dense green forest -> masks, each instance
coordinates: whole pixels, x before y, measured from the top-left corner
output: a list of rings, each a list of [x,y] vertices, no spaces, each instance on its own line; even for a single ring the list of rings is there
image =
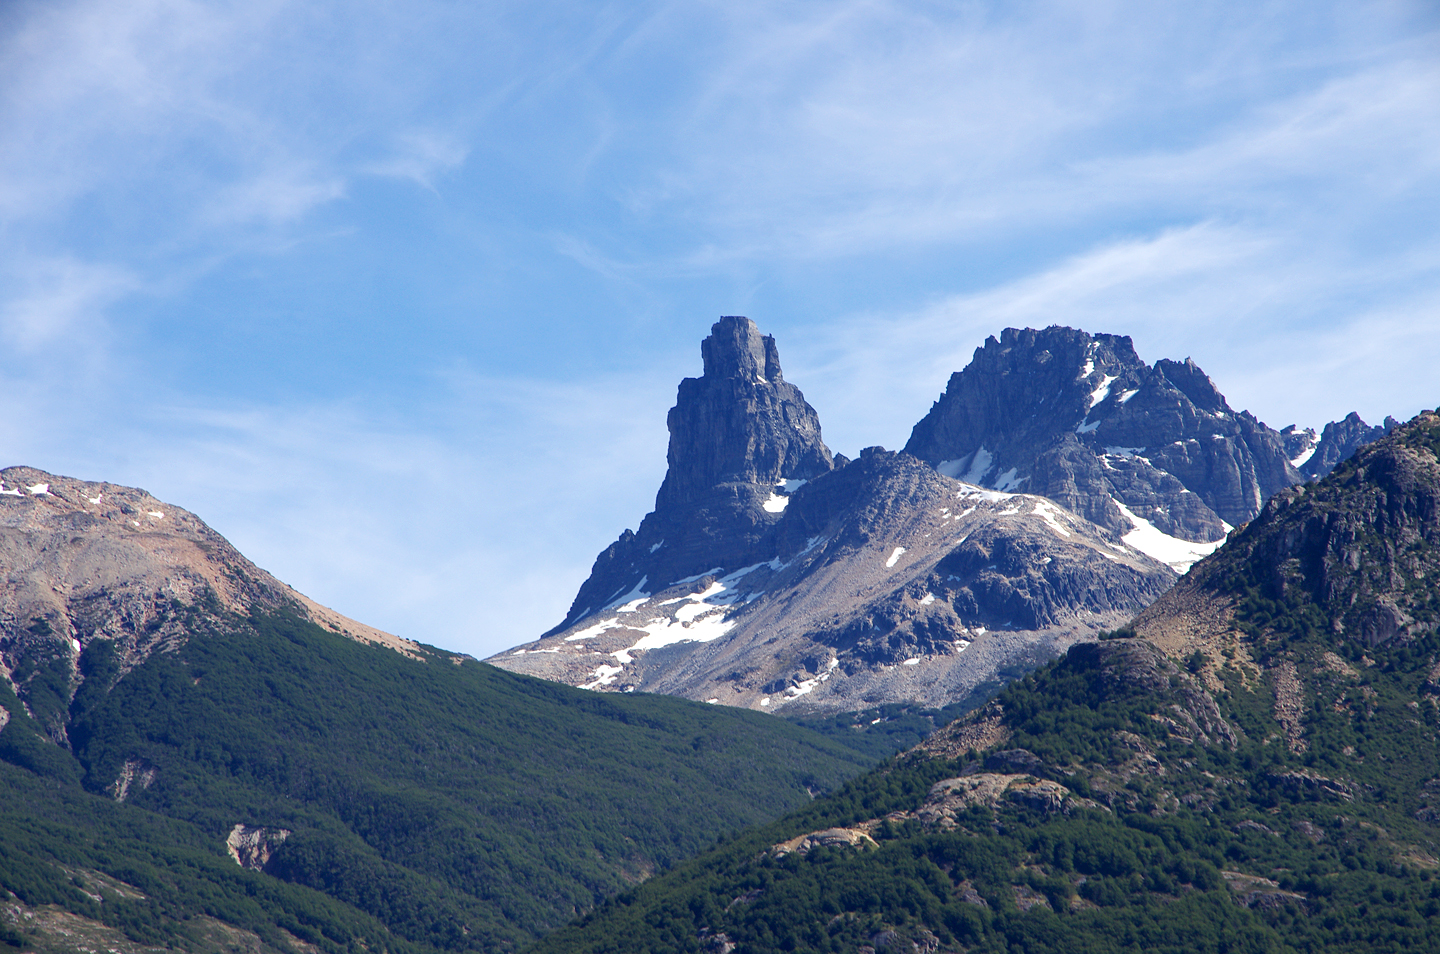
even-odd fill
[[[1232,692],[1242,704],[1224,709],[1249,724],[1243,742],[1209,747],[1178,735],[1164,719],[1195,687],[1189,676],[1170,672],[1176,688],[1128,687],[1105,672],[1126,664],[1116,640],[1093,652],[1078,652],[1002,691],[997,701],[1009,734],[1003,751],[936,759],[920,754],[898,759],[791,817],[746,835],[606,904],[588,918],[545,939],[536,951],[743,951],[856,951],[862,948],[1046,952],[1403,951],[1440,949],[1440,883],[1433,854],[1438,830],[1423,807],[1440,798],[1434,712],[1422,729],[1412,706],[1440,644],[1415,645],[1373,658],[1354,688],[1373,705],[1353,740],[1361,747],[1341,784],[1315,771],[1332,767],[1314,753],[1292,754],[1264,729],[1270,701],[1262,684]],[[1025,774],[1065,786],[1063,808],[1014,798],[956,813],[953,827],[927,824],[919,810],[943,779],[1014,770],[1018,759]],[[864,847],[824,846],[781,854],[771,848],[806,832],[855,826],[877,820]]]
[[[0,736],[0,887],[25,904],[53,904],[121,928],[132,940],[194,947],[185,935],[187,916],[204,913],[281,945],[280,929],[323,949],[504,950],[528,941],[625,887],[707,848],[717,837],[778,816],[874,764],[871,755],[809,730],[760,714],[661,697],[595,694],[520,676],[434,649],[422,663],[342,638],[284,613],[214,624],[209,613],[194,612],[191,638],[175,651],[157,653],[122,678],[109,641],[92,641],[79,662],[85,678],[74,698],[60,681],[47,693],[43,661],[28,677],[33,720],[2,683],[0,697],[10,717]],[[289,831],[260,873],[244,870],[226,854],[226,839],[236,824]],[[143,900],[80,890],[65,869],[88,869],[136,888]],[[70,749],[45,739],[46,720],[67,725]],[[115,801],[120,779],[129,778],[123,805]]]

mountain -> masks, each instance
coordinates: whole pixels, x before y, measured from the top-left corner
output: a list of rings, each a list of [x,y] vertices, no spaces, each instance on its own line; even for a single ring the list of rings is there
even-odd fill
[[[1138,531],[1156,541],[1150,552],[1181,568],[1222,542],[1228,529],[1254,519],[1266,499],[1280,490],[1323,475],[1360,446],[1385,432],[1367,427],[1357,414],[1327,426],[1319,439],[1312,430],[1276,432],[1247,412],[1233,410],[1208,376],[1191,361],[1160,360],[1149,366],[1137,356],[1130,338],[1052,326],[1045,329],[1008,329],[976,350],[970,366],[952,376],[943,395],[915,427],[905,449],[951,476],[998,490],[1022,490],[1050,498],[1091,521],[1122,535]],[[1179,558],[1170,560],[1161,543]]]
[[[1280,491],[1241,529],[1133,622],[1008,686],[981,709],[949,725],[914,750],[777,823],[752,831],[630,891],[541,942],[536,952],[630,951],[1097,952],[1360,952],[1440,950],[1440,595],[1440,414],[1425,412],[1370,444],[1318,482]]]
[[[0,665],[50,740],[64,745],[72,684],[82,680],[76,665],[86,646],[98,638],[113,648],[122,672],[142,664],[152,654],[182,645],[198,618],[210,626],[233,614],[286,611],[341,636],[385,646],[416,659],[421,648],[416,644],[349,619],[315,603],[254,565],[195,515],[158,500],[142,490],[106,483],[74,480],[23,466],[0,471]]]
[[[504,668],[591,689],[662,692],[697,700],[798,714],[833,713],[904,702],[936,707],[979,700],[998,685],[1135,614],[1282,489],[1327,472],[1340,458],[1384,432],[1353,415],[1323,430],[1275,432],[1246,412],[1236,412],[1193,361],[1143,363],[1128,338],[1058,327],[1006,331],[987,340],[914,430],[903,453],[867,448],[854,463],[824,447],[817,413],[781,372],[777,345],[747,318],[725,317],[702,343],[703,376],[683,380],[669,418],[668,471],[652,512],[601,554],[563,621],[543,636],[487,660]]]
[[[501,671],[475,660],[381,633],[323,609],[254,566],[197,517],[134,489],[13,468],[0,472],[0,930],[0,944],[43,950],[177,948],[193,951],[514,950],[620,889],[699,851],[722,835],[797,807],[872,764],[871,756],[782,720],[663,697],[598,695]]]
[[[491,657],[493,665],[586,688],[667,693],[707,702],[793,713],[842,712],[902,701],[938,707],[983,695],[1005,678],[1027,671],[1107,626],[1118,625],[1170,586],[1176,573],[1122,538],[1039,496],[992,491],[956,480],[913,456],[868,447],[854,462],[831,454],[822,442],[818,417],[797,388],[783,379],[776,344],[745,317],[717,321],[701,346],[705,374],[682,381],[670,416],[669,468],[652,513],[602,553],[562,624],[538,640]]]
[[[1370,427],[1354,411],[1340,421],[1327,424],[1318,436],[1310,427],[1300,431],[1293,424],[1280,432],[1292,464],[1307,480],[1312,481],[1327,474],[1343,461],[1347,459],[1360,447],[1372,442],[1387,433],[1400,423],[1392,417],[1386,417],[1383,425]]]

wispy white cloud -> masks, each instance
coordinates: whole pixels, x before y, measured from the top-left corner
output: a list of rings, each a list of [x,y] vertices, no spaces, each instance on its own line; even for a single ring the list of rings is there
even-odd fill
[[[1367,17],[1329,5],[1324,15],[1352,33],[1325,45],[1326,62],[1296,40],[1296,21],[1318,20],[1312,5],[1268,3],[1240,15],[1228,4],[1190,4],[1181,9],[1114,4],[967,5],[955,13],[912,4],[857,1],[837,4],[736,4],[712,68],[648,186],[636,181],[628,196],[632,209],[650,218],[677,206],[710,226],[687,263],[712,268],[749,260],[806,262],[946,244],[955,248],[1021,234],[1043,223],[1071,227],[1099,216],[1156,208],[1190,219],[1218,214],[1299,213],[1316,190],[1350,195],[1350,211],[1360,215],[1365,202],[1434,181],[1440,133],[1440,83],[1434,35],[1404,42],[1376,34],[1374,20],[1395,26],[1394,5],[1366,4]]]
[[[424,131],[408,131],[396,136],[392,155],[364,164],[361,169],[369,174],[407,179],[433,192],[436,176],[460,167],[471,150],[452,134]]]
[[[140,280],[128,270],[111,265],[82,262],[68,256],[48,259],[23,259],[7,263],[5,287],[11,289],[0,306],[0,335],[16,357],[32,361],[38,353],[62,345],[68,360],[97,351],[109,340],[111,331],[105,312],[113,303],[142,287]]]
[[[1422,393],[1427,363],[1440,362],[1440,298],[1434,290],[1440,275],[1440,243],[1402,261],[1305,260],[1284,237],[1208,222],[1099,247],[1043,272],[976,293],[949,296],[910,312],[883,311],[802,329],[787,349],[794,358],[788,377],[802,387],[821,413],[828,441],[849,453],[870,442],[902,447],[911,428],[986,337],[1006,327],[1044,327],[1056,324],[1132,336],[1144,359],[1193,357],[1219,384],[1235,406],[1249,409],[1278,427],[1292,422],[1317,427],[1354,409],[1376,422],[1388,414],[1412,414],[1440,397]],[[1349,297],[1353,288],[1380,284],[1402,289],[1382,306],[1357,306]]]

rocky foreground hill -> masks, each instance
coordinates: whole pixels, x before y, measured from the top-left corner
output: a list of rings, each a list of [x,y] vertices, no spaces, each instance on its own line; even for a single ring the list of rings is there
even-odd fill
[[[1128,626],[1008,686],[983,708],[941,730],[915,750],[781,822],[752,832],[632,891],[541,943],[537,951],[942,951],[1313,952],[1440,950],[1440,458],[1440,414],[1426,412],[1356,453],[1322,481],[1277,492],[1254,519]]]
[[[776,343],[747,318],[726,317],[701,344],[704,375],[683,380],[669,417],[668,471],[652,512],[601,554],[563,621],[548,634],[487,660],[500,667],[591,689],[660,692],[702,701],[793,713],[846,712],[898,701],[938,707],[974,698],[1132,616],[1163,593],[1195,560],[1221,546],[1229,530],[1254,518],[1265,499],[1332,466],[1342,453],[1379,435],[1356,417],[1314,431],[1276,431],[1230,405],[1192,361],[1143,363],[1128,338],[1060,328],[1015,330],[987,340],[897,453],[869,447],[853,462],[825,447],[817,413],[782,373]]]

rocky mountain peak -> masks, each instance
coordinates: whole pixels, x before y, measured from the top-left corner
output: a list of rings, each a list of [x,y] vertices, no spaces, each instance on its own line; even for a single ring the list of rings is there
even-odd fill
[[[209,624],[255,612],[288,611],[340,635],[389,647],[412,657],[420,651],[416,644],[349,619],[314,602],[256,566],[195,515],[134,487],[73,479],[25,466],[0,469],[0,682],[8,683],[54,741],[64,743],[68,701],[52,687],[76,685],[80,679],[79,658],[97,642],[109,644],[126,672],[156,652],[176,649],[195,632],[199,619]]]
[[[758,378],[770,383],[778,383],[782,378],[774,336],[762,335],[753,321],[743,316],[724,316],[711,328],[711,334],[702,341],[703,376],[708,379],[737,378],[749,380]]]
[[[666,421],[670,432],[667,474],[657,495],[655,508],[634,532],[627,530],[599,556],[559,630],[602,609],[659,591],[674,582],[718,566],[738,566],[781,516],[792,491],[835,468],[836,462],[822,440],[819,417],[795,385],[785,382],[774,337],[762,335],[753,321],[743,316],[723,316],[701,343],[703,375],[682,380]]]
[[[763,485],[767,489],[785,480],[814,478],[834,467],[831,454],[822,441],[819,418],[798,388],[784,381],[774,337],[761,335],[753,320],[731,315],[715,323],[701,347],[705,374],[681,381],[676,402],[666,419],[670,432],[667,476],[657,496],[656,511],[692,504],[723,484]]]
[[[989,338],[968,367],[952,376],[944,394],[915,428],[905,449],[951,476],[998,490],[1022,490],[1050,497],[1119,534],[1156,531],[1175,542],[1212,543],[1222,539],[1227,528],[1254,518],[1266,497],[1303,479],[1287,456],[1285,439],[1247,413],[1233,411],[1213,382],[1192,360],[1161,360],[1149,366],[1136,354],[1130,338],[1054,326],[1046,329],[1006,329],[999,339]]]
[[[1319,483],[1300,485],[1275,494],[1248,528],[1212,560],[1200,565],[1175,596],[1141,615],[1141,623],[1166,612],[1171,603],[1196,600],[1196,594],[1219,593],[1238,607],[1238,618],[1262,621],[1256,628],[1263,631],[1265,617],[1254,608],[1283,604],[1308,620],[1328,619],[1331,640],[1352,637],[1371,647],[1395,639],[1407,640],[1440,630],[1440,603],[1430,582],[1440,570],[1440,415],[1426,410],[1406,425],[1392,424],[1390,433],[1363,447]],[[1318,609],[1318,617],[1304,615]]]

